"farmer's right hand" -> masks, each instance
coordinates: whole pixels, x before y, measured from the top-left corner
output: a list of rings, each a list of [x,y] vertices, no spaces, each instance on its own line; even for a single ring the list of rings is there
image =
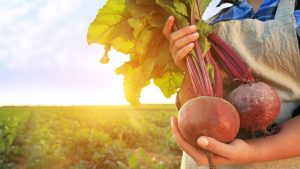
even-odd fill
[[[199,34],[196,32],[196,28],[194,25],[190,26],[187,26],[174,32],[172,32],[172,26],[174,23],[174,17],[170,16],[166,22],[163,31],[163,33],[170,43],[170,52],[172,53],[173,59],[175,63],[179,68],[185,72],[187,71],[186,60],[185,58],[190,51],[194,48],[194,44],[193,42],[197,40],[199,38]]]

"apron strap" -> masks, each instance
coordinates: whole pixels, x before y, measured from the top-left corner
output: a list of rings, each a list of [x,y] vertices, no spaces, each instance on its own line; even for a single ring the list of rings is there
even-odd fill
[[[275,20],[276,19],[282,16],[289,15],[293,15],[294,11],[295,4],[295,0],[279,0],[279,2],[275,16]]]

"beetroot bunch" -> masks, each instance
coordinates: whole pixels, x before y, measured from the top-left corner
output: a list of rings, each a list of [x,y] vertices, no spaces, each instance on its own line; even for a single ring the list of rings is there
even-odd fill
[[[239,57],[217,34],[211,32],[205,37],[209,44],[209,50],[206,49],[205,55],[198,40],[194,42],[195,48],[187,57],[187,66],[194,90],[194,95],[200,96],[185,103],[179,110],[179,128],[182,135],[188,142],[197,147],[196,141],[199,136],[207,136],[212,137],[222,142],[231,142],[236,136],[240,127],[249,131],[260,131],[265,132],[266,128],[275,120],[280,110],[280,100],[277,94],[271,87],[264,83],[256,81]],[[240,85],[230,93],[227,101],[223,99],[223,91],[222,76],[220,68],[224,70],[233,83]],[[198,15],[201,19],[201,10],[199,1],[191,1],[190,7],[190,23],[194,24],[198,22],[195,17],[195,9],[198,9]],[[210,164],[210,168],[215,168],[211,159],[210,155],[207,155]],[[177,30],[177,25],[172,29]]]
[[[187,56],[187,67],[193,87],[193,95],[197,97],[185,103],[179,111],[179,128],[182,135],[187,141],[197,147],[196,141],[199,136],[209,136],[223,142],[230,142],[235,138],[240,128],[250,131],[264,131],[276,118],[280,110],[280,99],[274,90],[265,83],[256,81],[246,66],[232,48],[227,45],[216,33],[212,32],[211,26],[202,20],[202,13],[207,7],[211,0],[107,0],[106,4],[98,13],[94,21],[90,25],[87,38],[89,43],[98,43],[105,46],[105,51],[104,56],[100,61],[107,64],[109,52],[112,48],[130,56],[129,61],[125,62],[122,66],[116,69],[116,73],[124,75],[124,90],[126,99],[133,105],[139,105],[139,99],[142,89],[153,81],[155,85],[160,88],[165,97],[169,97],[176,92],[182,83],[183,73],[176,66],[169,51],[169,43],[162,33],[163,27],[167,17],[173,15],[176,19],[176,25],[173,26],[174,31],[189,25],[195,25],[200,36],[198,40],[194,42],[195,49]],[[231,82],[240,86],[231,92],[226,100],[223,99],[224,95],[223,88],[224,73],[223,70]],[[210,159],[210,168],[215,168]],[[208,158],[212,157],[208,154]]]

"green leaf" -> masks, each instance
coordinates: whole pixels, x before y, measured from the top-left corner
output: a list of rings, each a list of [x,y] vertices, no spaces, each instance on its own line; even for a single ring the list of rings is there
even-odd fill
[[[136,0],[138,1],[132,0],[128,0],[127,2],[127,6],[128,10],[133,18],[136,19],[140,19],[142,18],[147,20],[150,25],[154,27],[160,28],[162,29],[166,20],[167,16],[168,18],[168,13],[158,6],[154,0],[148,1],[150,0]]]
[[[156,5],[155,1],[153,0],[136,0],[136,4],[141,5],[148,5],[146,6]]]
[[[162,29],[163,28],[165,23],[167,19],[165,18],[167,18],[167,14],[156,12],[155,11],[149,19],[148,17],[148,22],[151,26]]]
[[[158,47],[160,52],[157,55],[156,66],[154,70],[155,75],[153,76],[156,77],[161,76],[167,71],[171,64],[174,64],[172,56],[169,50],[169,43],[166,41],[165,41]]]
[[[196,28],[198,32],[202,34],[206,37],[210,34],[208,33],[211,33],[212,29],[210,25],[209,27],[209,24],[202,20],[199,20],[196,24]]]
[[[139,105],[139,98],[142,90],[145,86],[149,85],[151,80],[154,79],[154,83],[158,86],[166,97],[169,97],[176,92],[181,85],[183,76],[182,72],[178,68],[173,61],[172,55],[169,51],[169,42],[164,36],[162,32],[166,20],[169,15],[175,16],[177,26],[180,28],[190,25],[190,9],[195,0],[107,0],[106,4],[103,8],[99,10],[96,17],[89,27],[87,37],[88,43],[97,43],[105,46],[105,53],[101,60],[103,63],[109,61],[108,53],[112,47],[120,52],[130,55],[130,61],[125,63],[120,67],[116,69],[116,73],[124,75],[123,83],[125,96],[128,101],[133,105]],[[198,21],[197,28],[200,35],[199,42],[200,42],[202,51],[206,54],[210,50],[210,45],[206,37],[210,33],[211,29],[208,24],[203,21]],[[210,1],[204,0],[201,5],[202,8],[207,6]]]
[[[173,4],[174,3],[175,10],[179,13],[185,16],[188,16],[186,4],[179,0],[174,0]]]
[[[190,24],[187,18],[181,14],[177,11],[176,10],[174,5],[173,0],[156,0],[156,3],[159,5],[165,10],[170,14],[168,15],[173,15],[176,19],[176,23],[180,28],[190,25]]]
[[[135,39],[135,51],[138,55],[143,56],[144,56],[149,48],[149,46],[148,46],[151,41],[153,37],[153,31],[147,28],[146,28],[140,32],[139,36]]]
[[[203,56],[204,58],[211,47],[211,45],[207,38],[207,36],[208,36],[210,32],[211,34],[212,29],[205,21],[201,20],[200,20],[196,23],[196,27],[199,34],[199,38],[198,40],[201,48],[202,50]]]
[[[210,0],[197,0],[195,1],[201,2],[200,5],[200,7],[203,14],[210,3],[212,1]]]
[[[123,14],[125,9],[125,0],[119,0],[121,1],[115,0],[108,0],[106,4],[103,8],[99,10],[97,15],[93,22],[90,25],[88,31],[87,39],[89,44],[91,43],[95,43],[99,42],[102,43],[106,41],[108,37],[106,37],[107,35],[108,34],[114,30],[114,26],[118,24],[124,20]],[[101,35],[104,34],[106,35]]]
[[[211,45],[207,38],[201,34],[199,34],[199,40],[198,40],[200,45],[200,49],[201,47],[203,57],[205,57],[210,49],[211,47]]]
[[[114,49],[116,49],[116,50],[125,54],[128,54],[133,51],[134,47],[134,45],[132,41],[127,39],[124,39],[124,38],[120,36],[121,37],[117,37],[110,41],[110,42]]]
[[[176,93],[178,88],[181,86],[183,79],[183,73],[181,72],[166,72],[162,77],[156,78],[154,80],[155,85],[157,85],[161,90],[166,98],[170,98],[172,95]]]
[[[131,16],[138,19],[139,18],[145,17],[150,18],[152,14],[158,10],[157,8],[158,6],[156,4],[154,5],[151,3],[147,5],[147,2],[143,1],[145,2],[139,1],[139,2],[135,0],[127,0],[127,1],[126,5],[129,12]]]
[[[132,105],[136,106],[140,105],[139,99],[140,97],[142,88],[149,85],[150,83],[151,75],[151,71],[152,73],[155,63],[155,58],[146,58],[145,60],[141,61],[131,61],[127,62],[123,65],[120,67],[116,69],[116,74],[123,74],[124,76],[123,83],[125,96],[128,102]]]
[[[128,21],[129,25],[133,28],[134,32],[133,34],[136,39],[140,33],[144,30],[147,25],[147,20],[144,16],[143,18],[130,18]]]
[[[98,43],[103,45],[110,44],[112,45],[112,47],[121,52],[127,54],[131,52],[134,46],[132,41],[133,37],[133,29],[129,26],[128,22],[129,14],[126,8],[125,4],[125,0],[108,0],[106,5],[103,8],[99,10],[98,14],[95,19],[90,25],[88,31],[87,39],[89,44],[94,43]]]

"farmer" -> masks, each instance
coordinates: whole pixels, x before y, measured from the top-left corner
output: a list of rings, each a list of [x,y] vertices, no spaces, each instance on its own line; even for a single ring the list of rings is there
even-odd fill
[[[237,139],[227,144],[218,141],[212,138],[202,136],[196,141],[201,147],[214,153],[213,160],[218,169],[293,169],[300,169],[300,116],[296,116],[297,112],[298,102],[300,102],[300,57],[298,41],[300,36],[300,2],[295,3],[295,0],[240,0],[240,2],[235,4],[231,7],[224,9],[211,19],[210,18],[209,23],[214,26],[214,31],[232,47],[247,65],[257,80],[263,81],[271,85],[278,93],[282,101],[280,114],[276,121],[281,129],[278,133],[270,136],[250,139]],[[187,72],[185,58],[194,46],[192,42],[196,40],[199,36],[194,26],[189,26],[181,29],[175,32],[171,32],[171,28],[175,18],[171,16],[167,21],[164,28],[164,35],[170,40],[170,49],[176,65],[184,71]],[[184,151],[182,160],[181,169],[204,169],[208,168],[206,155],[201,151],[195,148],[184,140],[179,133],[176,118],[172,118],[172,126],[177,142]],[[178,107],[188,100],[193,98],[190,92],[192,88],[188,73],[186,75],[183,84],[177,96]]]

